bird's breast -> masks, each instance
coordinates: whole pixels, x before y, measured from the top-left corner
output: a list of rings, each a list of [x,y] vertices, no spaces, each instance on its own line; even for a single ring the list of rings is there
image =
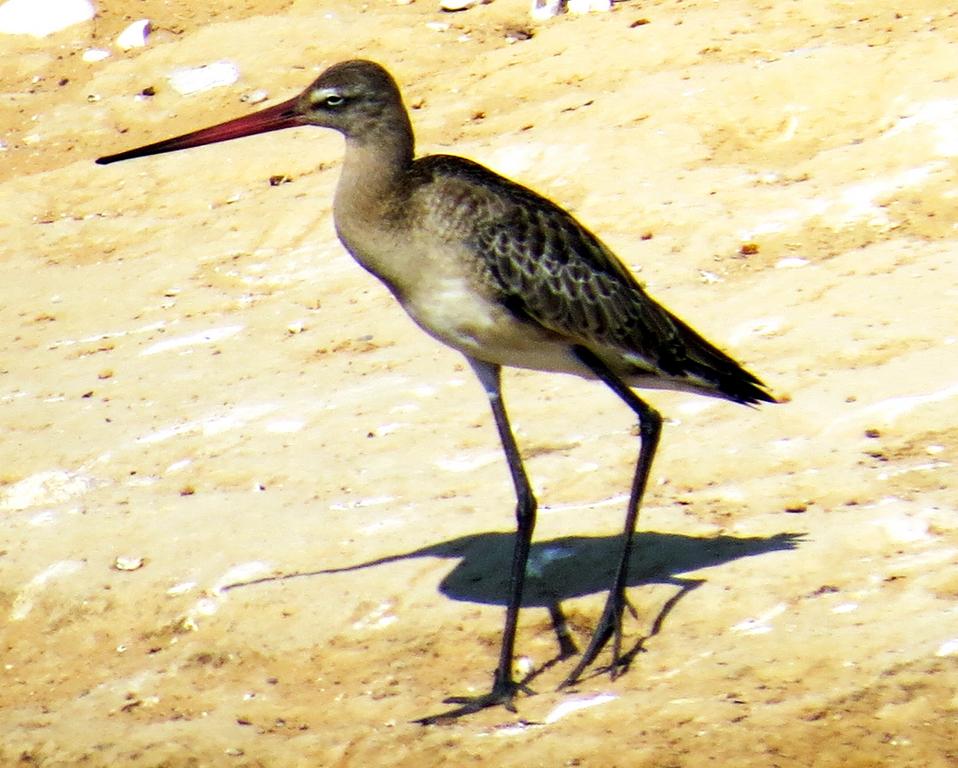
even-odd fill
[[[455,233],[436,225],[434,216],[413,217],[419,223],[415,227],[402,217],[343,215],[342,205],[336,216],[337,232],[342,242],[357,261],[386,285],[417,325],[440,342],[470,357],[507,366],[583,374],[582,366],[570,354],[568,340],[511,311],[505,298],[497,293],[500,289],[490,277],[487,263]]]

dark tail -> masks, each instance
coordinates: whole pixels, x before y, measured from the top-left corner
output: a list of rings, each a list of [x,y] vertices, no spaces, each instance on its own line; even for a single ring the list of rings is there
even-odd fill
[[[675,365],[684,375],[691,375],[703,379],[715,388],[709,393],[741,404],[752,405],[762,402],[777,403],[777,399],[768,392],[768,387],[757,377],[742,367],[739,363],[710,343],[682,320],[672,315],[671,319],[679,333],[681,344],[677,346],[681,351],[681,355],[670,363]]]
[[[734,370],[722,371],[716,378],[717,391],[724,397],[735,402],[748,405],[756,404],[760,402],[775,403],[780,402],[767,391],[767,386],[755,376],[737,364],[735,364]]]

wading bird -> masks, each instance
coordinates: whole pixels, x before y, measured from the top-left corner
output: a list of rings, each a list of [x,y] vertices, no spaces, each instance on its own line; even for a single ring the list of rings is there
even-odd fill
[[[515,488],[517,525],[504,630],[491,690],[484,695],[446,699],[459,707],[421,722],[462,715],[499,704],[511,709],[517,692],[529,689],[515,678],[512,667],[516,629],[537,507],[503,403],[500,381],[501,365],[565,373],[601,380],[632,409],[638,418],[641,445],[626,515],[621,553],[605,606],[587,649],[561,686],[572,685],[612,639],[610,671],[614,677],[629,663],[622,651],[622,624],[628,568],[640,505],[663,422],[657,411],[633,392],[632,387],[681,390],[747,404],[776,401],[757,378],[652,299],[610,249],[566,211],[540,195],[476,163],[457,156],[433,155],[415,159],[413,130],[397,84],[381,65],[356,59],[330,66],[301,95],[264,110],[208,128],[96,160],[103,164],[188,148],[291,127],[312,125],[337,130],[345,137],[345,156],[332,208],[338,237],[357,262],[383,282],[414,321],[429,335],[464,354],[487,394]]]

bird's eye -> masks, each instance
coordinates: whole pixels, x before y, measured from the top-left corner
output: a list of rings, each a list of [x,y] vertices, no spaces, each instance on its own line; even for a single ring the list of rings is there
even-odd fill
[[[324,106],[329,107],[337,107],[341,106],[345,103],[346,99],[342,95],[336,94],[332,94],[325,97],[323,101]]]

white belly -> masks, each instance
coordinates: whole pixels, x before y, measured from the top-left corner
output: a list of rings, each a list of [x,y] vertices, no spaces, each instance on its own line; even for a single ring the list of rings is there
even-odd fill
[[[421,286],[403,296],[403,306],[415,322],[434,338],[470,357],[501,365],[547,371],[589,374],[570,353],[569,343],[532,324],[520,321],[502,305],[487,299],[470,288],[466,278],[448,276]]]

